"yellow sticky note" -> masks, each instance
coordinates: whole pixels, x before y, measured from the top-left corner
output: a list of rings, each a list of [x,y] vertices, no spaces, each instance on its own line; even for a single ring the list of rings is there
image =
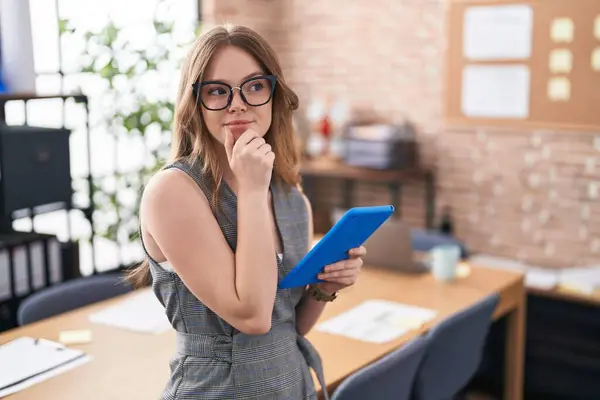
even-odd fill
[[[402,318],[394,319],[393,324],[397,327],[412,330],[421,328],[423,326],[424,322],[425,321],[421,318],[413,317],[404,317]]]
[[[67,331],[61,331],[59,334],[59,342],[65,345],[78,344],[83,344],[91,342],[92,338],[91,330],[69,330]]]
[[[596,39],[600,40],[600,15],[599,15],[595,18],[594,27],[594,34]]]
[[[547,94],[549,99],[553,101],[566,101],[570,99],[571,86],[570,82],[567,78],[561,77],[557,77],[551,79],[548,83]]]
[[[457,267],[456,273],[456,277],[459,278],[464,278],[468,277],[471,273],[471,268],[467,263],[461,262]]]
[[[552,22],[550,35],[552,40],[557,43],[569,43],[573,41],[574,37],[574,24],[572,19],[568,18],[557,18]]]
[[[600,47],[598,47],[592,52],[591,61],[591,66],[594,71],[596,71],[600,72]]]
[[[570,50],[564,49],[557,49],[550,52],[549,66],[552,73],[567,73],[571,72],[572,68],[573,60],[573,56]]]

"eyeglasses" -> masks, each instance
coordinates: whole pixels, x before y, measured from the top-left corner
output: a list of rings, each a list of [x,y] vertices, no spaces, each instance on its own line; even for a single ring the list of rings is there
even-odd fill
[[[216,111],[222,110],[230,107],[233,97],[234,89],[238,89],[242,99],[248,106],[260,106],[266,104],[272,99],[277,79],[275,75],[253,76],[241,83],[239,87],[233,87],[225,82],[217,81],[210,81],[198,82],[192,85],[193,93],[197,96],[204,107],[209,110]]]

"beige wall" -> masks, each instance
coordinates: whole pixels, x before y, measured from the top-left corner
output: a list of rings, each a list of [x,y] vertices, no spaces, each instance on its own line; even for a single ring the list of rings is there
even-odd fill
[[[369,2],[341,0],[204,0],[203,13],[206,24],[229,22],[248,25],[265,35],[279,53],[287,78],[305,103],[313,96],[332,95],[345,97],[358,110],[373,113],[390,122],[401,122],[406,116],[416,123],[420,131],[419,140],[424,163],[437,170],[438,204],[446,202],[453,208],[457,225],[457,235],[475,251],[521,259],[535,264],[557,267],[597,261],[600,257],[600,202],[590,196],[590,185],[598,184],[598,195],[600,199],[600,134],[544,131],[516,131],[490,127],[466,128],[445,126],[443,122],[445,19],[446,2],[442,0],[378,0]],[[415,227],[423,224],[422,186],[412,185],[404,189],[403,215]],[[357,194],[358,204],[387,201],[385,189],[363,185]],[[339,194],[333,186],[328,192],[333,198]]]

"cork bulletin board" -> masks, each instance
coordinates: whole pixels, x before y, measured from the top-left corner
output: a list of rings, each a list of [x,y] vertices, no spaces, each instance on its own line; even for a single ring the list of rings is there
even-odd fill
[[[448,42],[446,61],[446,81],[445,118],[447,123],[465,125],[486,125],[585,130],[600,130],[600,0],[452,0],[449,5],[447,26]]]

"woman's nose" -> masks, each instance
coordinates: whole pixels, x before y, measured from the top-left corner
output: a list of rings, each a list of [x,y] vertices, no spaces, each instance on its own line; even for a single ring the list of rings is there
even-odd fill
[[[242,98],[240,89],[238,88],[233,88],[232,91],[232,98],[230,107],[230,111],[237,111],[246,110],[246,105]]]

